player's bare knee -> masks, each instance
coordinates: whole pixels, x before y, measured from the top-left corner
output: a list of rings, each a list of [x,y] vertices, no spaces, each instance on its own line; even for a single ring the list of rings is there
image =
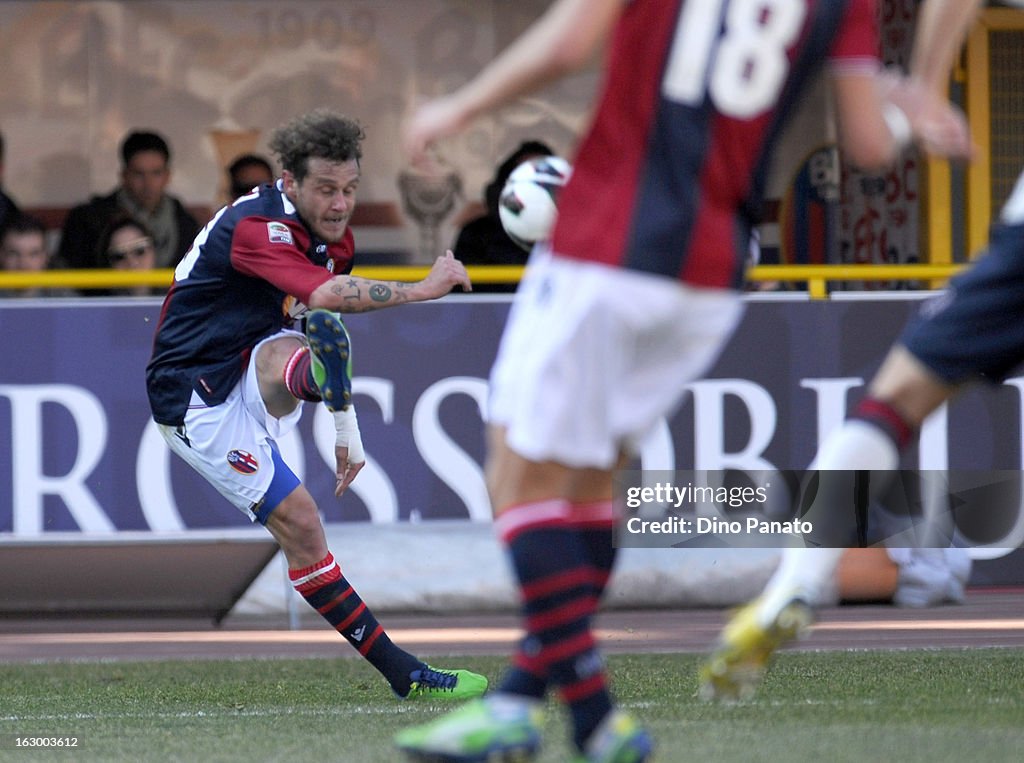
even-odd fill
[[[278,542],[290,564],[302,566],[315,563],[326,554],[326,539],[316,503],[306,490],[302,489],[296,491],[274,508],[267,520],[266,526]]]
[[[260,346],[255,357],[257,376],[260,391],[269,413],[277,417],[282,417],[293,411],[298,403],[286,386],[284,370],[289,358],[303,345],[299,339],[291,337],[283,337],[266,342]]]
[[[282,337],[263,343],[258,349],[255,360],[257,373],[262,384],[265,380],[270,383],[284,385],[283,371],[288,360],[294,352],[302,346],[302,342],[296,337]]]
[[[487,450],[488,454],[485,464],[484,472],[485,482],[488,492],[494,503],[495,491],[499,490],[505,475],[505,466],[507,447],[505,443],[506,428],[492,425],[487,428]]]
[[[322,535],[323,529],[321,520],[316,505],[311,500],[293,508],[288,513],[284,520],[291,529],[293,534],[300,538],[315,538]]]
[[[579,469],[573,474],[569,497],[571,501],[578,503],[589,503],[610,500],[613,495],[613,471],[593,468]]]
[[[554,461],[536,462],[518,454],[503,444],[491,450],[485,472],[486,484],[496,513],[515,505],[551,499],[569,499],[573,496],[571,488],[576,470]]]
[[[530,477],[532,464],[509,448],[502,439],[492,439],[492,446],[485,468],[485,482],[495,511],[499,512],[505,508],[523,502],[529,498],[524,493],[525,483]]]

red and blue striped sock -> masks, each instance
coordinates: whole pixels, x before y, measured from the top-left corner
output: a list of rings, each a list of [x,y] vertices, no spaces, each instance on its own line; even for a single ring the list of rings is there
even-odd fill
[[[313,377],[311,361],[308,347],[304,346],[296,350],[289,358],[285,365],[283,374],[286,387],[294,398],[306,401],[317,402],[322,400],[321,393]]]
[[[343,575],[332,554],[328,553],[322,561],[308,567],[289,570],[289,576],[293,586],[342,636],[388,680],[395,692],[401,696],[408,694],[411,684],[410,673],[425,666],[420,660],[393,644],[372,613]]]
[[[574,502],[569,505],[568,525],[579,531],[586,558],[591,568],[595,599],[601,598],[609,582],[617,555],[617,550],[613,544],[613,536],[615,517],[615,509],[611,499],[589,502]]]
[[[514,659],[514,668],[502,683],[500,690],[534,696],[550,681],[570,709],[576,744],[580,747],[612,707],[604,665],[593,634],[591,620],[598,603],[597,592],[607,580],[607,574],[596,573],[588,559],[581,532],[567,524],[571,510],[565,501],[540,501],[514,507],[501,514],[497,522],[499,532],[510,553],[521,591],[526,634]]]

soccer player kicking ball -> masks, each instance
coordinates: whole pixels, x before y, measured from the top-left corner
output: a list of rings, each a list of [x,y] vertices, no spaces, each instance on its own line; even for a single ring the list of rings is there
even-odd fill
[[[327,111],[314,111],[276,130],[270,144],[284,171],[276,183],[263,185],[221,210],[198,236],[175,272],[174,281],[164,303],[147,372],[147,388],[154,419],[170,447],[252,520],[262,522],[282,547],[294,588],[385,677],[399,698],[471,698],[485,693],[487,679],[465,670],[436,670],[395,645],[347,580],[328,547],[316,503],[280,455],[276,442],[297,425],[304,401],[323,401],[336,421],[336,495],[341,496],[366,462],[351,394],[351,349],[346,329],[335,312],[361,312],[444,296],[454,287],[472,288],[464,268],[450,253],[437,259],[426,278],[418,283],[384,282],[349,276],[355,251],[349,224],[359,183],[362,129],[358,123]],[[305,332],[296,329],[295,317],[304,318]]]
[[[549,689],[566,705],[578,759],[592,763],[639,763],[651,757],[652,739],[629,715],[616,708],[591,622],[614,565],[612,475],[660,419],[675,412],[689,383],[708,369],[740,318],[744,269],[774,138],[819,68],[829,64],[847,156],[862,166],[881,166],[895,158],[901,145],[914,137],[914,115],[903,108],[916,92],[900,79],[883,89],[878,72],[875,4],[869,0],[778,0],[754,3],[725,0],[560,0],[476,77],[454,93],[423,105],[407,125],[404,144],[412,157],[421,158],[430,144],[465,127],[474,117],[584,64],[607,41],[605,84],[590,127],[572,163],[574,172],[559,197],[559,213],[550,244],[535,248],[513,306],[491,378],[488,482],[498,530],[509,553],[521,591],[525,636],[498,691],[430,724],[402,731],[396,745],[418,762],[527,760],[540,748],[539,709]]]
[[[760,596],[740,610],[725,626],[709,658],[699,667],[700,692],[705,698],[729,700],[753,695],[775,650],[804,633],[813,620],[812,606],[834,577],[844,549],[829,547],[831,538],[841,537],[853,514],[844,508],[852,503],[853,469],[884,473],[898,468],[900,452],[927,417],[965,383],[978,379],[999,382],[1024,359],[1024,295],[1020,288],[1024,274],[1024,174],[1003,209],[1001,226],[993,229],[988,250],[969,270],[953,279],[946,294],[925,305],[920,316],[908,326],[869,385],[868,394],[842,426],[824,441],[810,469],[818,474],[819,486],[809,511],[816,525],[827,528],[814,547],[784,549],[779,567]],[[942,101],[952,63],[980,4],[979,0],[927,0],[920,10],[910,76],[933,94],[932,105]],[[920,116],[923,147],[942,153],[948,125],[925,110]],[[875,490],[886,480],[871,477]]]

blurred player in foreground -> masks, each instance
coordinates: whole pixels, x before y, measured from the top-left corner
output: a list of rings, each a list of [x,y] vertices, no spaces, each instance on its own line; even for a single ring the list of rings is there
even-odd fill
[[[386,678],[398,697],[461,698],[479,696],[486,688],[486,678],[466,671],[437,671],[395,645],[345,578],[329,550],[315,500],[282,459],[275,442],[297,425],[304,401],[322,401],[334,415],[336,425],[336,495],[341,496],[366,461],[351,396],[348,333],[335,312],[361,312],[444,296],[455,286],[471,289],[464,267],[450,253],[437,259],[427,277],[418,283],[383,282],[350,276],[355,244],[349,224],[359,183],[362,129],[357,122],[322,110],[297,118],[274,133],[270,146],[280,159],[283,176],[273,185],[264,185],[221,210],[199,235],[176,271],[174,281],[163,306],[147,375],[147,388],[155,421],[172,451],[189,463],[250,519],[264,524],[281,546],[294,588]],[[304,317],[305,333],[293,328],[295,317]]]
[[[900,452],[927,417],[965,383],[979,379],[1000,382],[1024,359],[1024,295],[1020,288],[1024,274],[1024,174],[1002,211],[1001,225],[992,228],[989,249],[969,270],[952,280],[946,292],[924,306],[888,354],[861,401],[846,422],[824,441],[810,470],[819,470],[820,483],[814,504],[809,508],[817,523],[845,524],[844,497],[849,495],[850,470],[897,470]],[[775,649],[801,634],[813,619],[811,605],[836,573],[844,548],[813,547],[784,549],[780,565],[760,597],[739,611],[725,627],[709,659],[700,668],[701,693],[708,698],[730,699],[752,695]],[[943,97],[953,60],[980,4],[980,0],[928,0],[921,7],[910,76],[939,101]]]
[[[492,375],[488,479],[498,532],[508,549],[521,591],[526,634],[498,691],[435,722],[399,733],[395,743],[417,761],[528,760],[540,746],[540,707],[549,687],[568,705],[575,748],[583,761],[644,761],[651,755],[652,739],[629,715],[615,709],[591,623],[614,564],[612,474],[660,418],[674,412],[688,383],[708,369],[739,320],[747,247],[760,205],[773,139],[814,73],[829,61],[847,158],[864,167],[886,166],[915,135],[924,92],[897,78],[879,78],[874,1],[781,0],[759,3],[686,0],[560,0],[466,86],[418,110],[404,131],[406,150],[416,160],[437,140],[464,128],[474,117],[583,65],[611,37],[605,82],[592,126],[578,150],[571,179],[562,191],[551,245],[535,248],[516,298]],[[968,131],[947,105],[948,150],[966,150]]]

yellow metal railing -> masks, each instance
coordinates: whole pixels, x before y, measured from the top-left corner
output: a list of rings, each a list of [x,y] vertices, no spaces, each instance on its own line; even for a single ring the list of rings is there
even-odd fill
[[[946,280],[962,268],[963,264],[918,264],[914,265],[765,265],[757,266],[748,271],[749,280],[762,281],[806,282],[809,296],[815,299],[828,297],[828,282],[860,281],[926,281],[929,288],[941,288]]]
[[[829,282],[860,281],[911,281],[926,282],[932,287],[940,287],[949,277],[962,268],[961,264],[920,265],[759,265],[747,272],[751,281],[806,282],[809,296],[816,299],[827,298]],[[0,272],[0,289],[24,289],[36,287],[59,287],[83,289],[143,286],[166,288],[172,280],[174,270],[166,269],[147,271],[98,270],[57,270],[42,272]],[[414,281],[422,279],[429,271],[429,266],[366,266],[354,269],[354,275],[381,280]],[[466,269],[475,284],[502,284],[517,283],[524,269],[519,266],[471,266]]]

